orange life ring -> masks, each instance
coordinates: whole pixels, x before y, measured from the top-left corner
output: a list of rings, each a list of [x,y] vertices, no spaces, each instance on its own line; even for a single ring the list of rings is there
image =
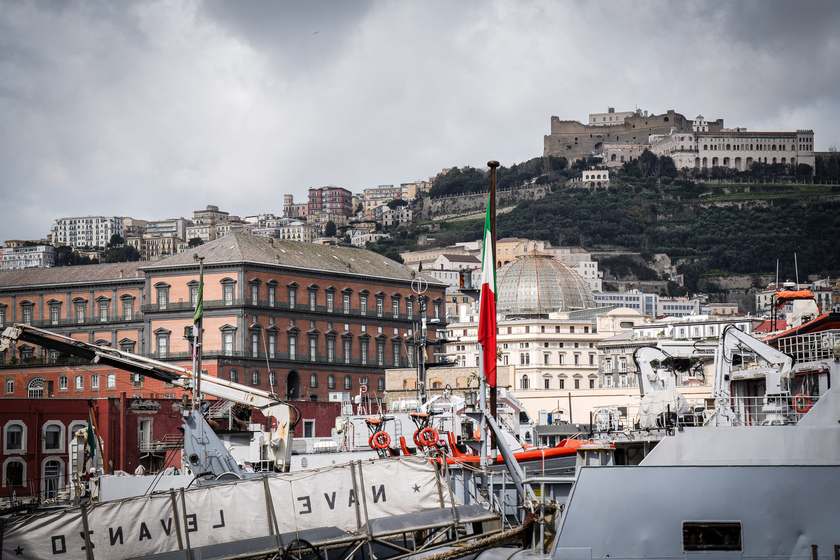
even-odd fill
[[[424,447],[429,447],[434,446],[437,442],[439,438],[438,432],[434,428],[430,427],[426,427],[418,433],[418,444]]]
[[[380,431],[372,434],[369,439],[369,445],[371,448],[380,450],[383,449],[387,449],[390,445],[391,440],[389,434],[386,432]]]
[[[793,399],[794,408],[797,412],[801,413],[805,413],[810,410],[812,405],[811,400],[809,396],[804,394],[797,394]]]

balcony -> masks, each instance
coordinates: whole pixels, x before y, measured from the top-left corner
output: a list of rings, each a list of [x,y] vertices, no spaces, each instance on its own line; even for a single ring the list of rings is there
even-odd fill
[[[293,307],[287,302],[276,302],[272,303],[268,300],[260,300],[255,304],[251,298],[246,299],[234,299],[227,303],[223,300],[205,300],[203,304],[204,310],[230,307],[247,307],[253,309],[273,309],[285,311],[295,311],[301,313],[311,313],[336,317],[366,317],[384,320],[409,321],[417,321],[421,317],[416,313],[409,314],[402,312],[395,315],[389,311],[378,314],[375,309],[367,309],[364,313],[358,308],[351,308],[346,312],[341,305],[334,306],[331,311],[326,305],[317,305],[313,310],[308,303],[298,303]],[[195,307],[192,302],[169,302],[162,306],[157,303],[141,305],[142,312],[193,311]],[[445,328],[446,321],[429,318],[430,323],[434,323],[437,328]]]
[[[118,315],[109,315],[108,318],[103,320],[100,316],[87,316],[81,319],[75,318],[60,318],[56,320],[50,319],[29,321],[25,323],[35,327],[50,329],[55,327],[86,326],[119,323],[142,322],[144,318],[143,314],[138,312],[130,316]]]

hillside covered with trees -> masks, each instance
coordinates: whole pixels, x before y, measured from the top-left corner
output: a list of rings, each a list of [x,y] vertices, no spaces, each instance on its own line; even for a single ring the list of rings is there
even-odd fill
[[[670,159],[648,153],[612,171],[610,188],[589,189],[565,187],[566,179],[598,162],[582,160],[567,168],[563,158],[539,158],[507,169],[500,168],[497,184],[500,188],[531,182],[550,183],[553,191],[543,199],[523,201],[512,211],[497,216],[497,237],[518,237],[549,241],[555,245],[579,245],[590,251],[623,250],[645,253],[665,253],[680,263],[689,289],[695,289],[698,278],[705,274],[774,274],[778,258],[782,277],[794,277],[794,254],[801,275],[840,276],[840,186],[812,184],[821,181],[840,181],[840,156],[818,159],[816,177],[809,166],[754,165],[749,171],[740,173],[714,168],[707,170],[677,170]],[[369,247],[392,257],[404,251],[417,249],[418,234],[431,234],[443,245],[480,238],[483,221],[475,220],[421,224],[393,232],[394,236]],[[466,167],[437,177],[431,195],[487,191],[489,183],[489,172]]]

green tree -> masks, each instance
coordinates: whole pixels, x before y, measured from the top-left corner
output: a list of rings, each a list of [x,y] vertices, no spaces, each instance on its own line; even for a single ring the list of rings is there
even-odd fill
[[[324,235],[327,237],[331,237],[335,236],[337,229],[336,224],[332,221],[328,221],[325,227],[324,231]]]
[[[199,246],[203,244],[204,242],[201,238],[197,237],[194,237],[189,240],[188,245],[189,248],[194,248]]]

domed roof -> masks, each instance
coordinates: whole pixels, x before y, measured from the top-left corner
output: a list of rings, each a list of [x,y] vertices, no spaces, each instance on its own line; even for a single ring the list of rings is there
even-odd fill
[[[550,313],[597,307],[594,296],[585,281],[575,272],[551,255],[537,251],[532,251],[519,256],[512,262],[502,267],[497,273],[497,312],[509,316],[546,316]]]

